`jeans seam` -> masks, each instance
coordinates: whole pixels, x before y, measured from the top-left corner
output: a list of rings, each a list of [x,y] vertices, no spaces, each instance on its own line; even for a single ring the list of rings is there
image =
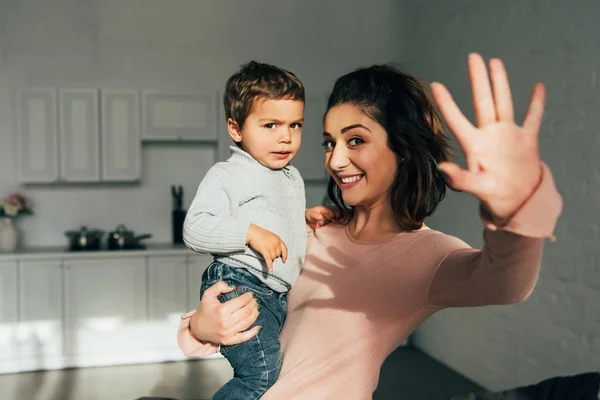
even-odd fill
[[[268,387],[269,381],[269,372],[268,367],[266,361],[266,356],[265,352],[258,335],[255,336],[258,342],[259,347],[260,347],[263,360],[264,368],[266,372],[266,380],[264,383],[265,388],[264,388],[260,394],[261,395],[265,393]]]

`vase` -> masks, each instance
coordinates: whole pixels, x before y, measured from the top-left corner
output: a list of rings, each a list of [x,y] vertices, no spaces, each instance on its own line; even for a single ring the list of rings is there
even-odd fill
[[[7,253],[13,252],[17,249],[19,241],[19,234],[12,218],[1,218],[2,225],[0,227],[0,252]]]

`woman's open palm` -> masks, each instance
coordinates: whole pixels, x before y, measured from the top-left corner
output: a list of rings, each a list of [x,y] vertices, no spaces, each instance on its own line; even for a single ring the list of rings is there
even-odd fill
[[[463,169],[455,163],[448,162],[440,163],[439,168],[447,174],[450,186],[457,190],[465,191],[476,196],[491,214],[494,222],[501,224],[506,222],[515,213],[534,191],[540,181],[542,171],[538,143],[538,136],[544,109],[545,91],[543,84],[535,85],[527,114],[522,126],[517,125],[514,120],[513,102],[507,75],[503,63],[498,59],[493,59],[489,62],[491,83],[484,60],[479,54],[470,54],[468,63],[472,94],[477,126],[473,126],[460,110],[447,89],[440,83],[431,84],[434,98],[443,116],[463,150],[467,163],[467,168]]]

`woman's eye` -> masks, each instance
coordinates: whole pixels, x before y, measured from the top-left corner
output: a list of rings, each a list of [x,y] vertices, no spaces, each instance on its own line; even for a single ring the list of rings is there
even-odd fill
[[[352,139],[348,140],[348,144],[351,146],[357,146],[364,143],[364,142],[365,141],[360,138],[350,138]]]

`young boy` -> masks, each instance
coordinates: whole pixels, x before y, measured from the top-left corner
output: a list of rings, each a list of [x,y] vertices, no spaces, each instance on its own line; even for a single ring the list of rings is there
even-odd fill
[[[212,399],[258,399],[277,379],[281,364],[280,344],[278,336],[284,321],[287,307],[286,294],[299,276],[305,255],[307,224],[310,212],[305,217],[305,195],[303,181],[298,171],[289,164],[300,148],[304,106],[304,86],[294,74],[272,65],[250,62],[227,80],[224,98],[228,132],[237,146],[231,146],[231,156],[227,161],[217,163],[207,172],[187,213],[183,234],[186,245],[195,251],[214,254],[214,261],[204,273],[200,293],[201,298],[206,289],[221,279],[236,289],[219,297],[222,303],[250,291],[259,303],[260,313],[255,325],[261,326],[258,334],[246,342],[232,346],[221,346],[220,350],[234,368],[234,377],[217,392]]]

